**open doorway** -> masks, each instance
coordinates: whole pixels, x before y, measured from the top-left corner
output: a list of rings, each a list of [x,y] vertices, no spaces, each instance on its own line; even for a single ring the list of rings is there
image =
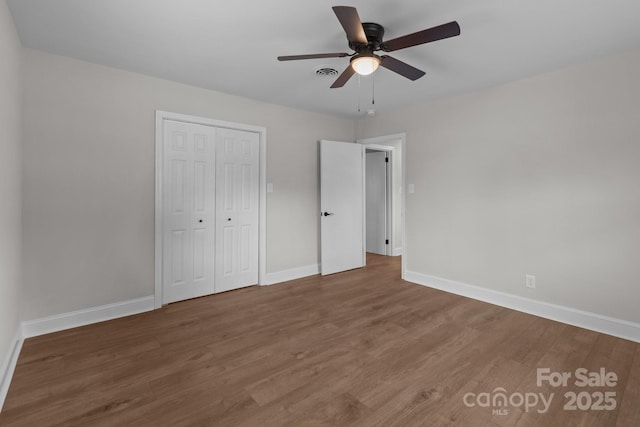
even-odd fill
[[[402,256],[402,265],[401,272],[405,271],[405,258],[404,204],[405,156],[404,152],[405,134],[392,135],[358,140],[358,143],[365,145],[366,171],[365,187],[367,208],[366,241],[367,252],[387,256]]]
[[[390,161],[393,152],[377,149],[366,148],[365,153],[365,173],[366,225],[366,252],[389,256],[393,255],[393,248],[390,235],[393,229],[393,219],[391,189],[391,178],[393,170]]]

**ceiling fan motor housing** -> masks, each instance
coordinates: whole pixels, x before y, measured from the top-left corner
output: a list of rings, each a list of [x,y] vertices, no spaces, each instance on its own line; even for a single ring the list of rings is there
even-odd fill
[[[363,29],[367,38],[368,43],[365,45],[356,42],[350,41],[348,46],[353,50],[358,53],[373,53],[373,52],[381,49],[382,42],[384,34],[384,28],[380,24],[367,22],[362,24]]]

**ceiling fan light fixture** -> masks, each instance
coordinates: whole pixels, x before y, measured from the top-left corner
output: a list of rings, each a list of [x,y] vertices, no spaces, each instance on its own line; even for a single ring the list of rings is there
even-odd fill
[[[363,76],[369,75],[376,71],[376,70],[380,64],[380,58],[376,55],[366,55],[360,54],[351,59],[351,66],[356,73]]]
[[[379,51],[390,52],[437,41],[460,35],[460,25],[455,21],[429,28],[389,40],[383,41],[384,29],[380,24],[372,22],[361,22],[356,7],[344,6],[334,6],[332,8],[346,34],[349,48],[355,53],[339,52],[281,56],[276,59],[280,61],[311,59],[351,57],[349,64],[330,87],[335,88],[343,87],[354,74],[366,76],[373,73],[381,66],[410,80],[414,81],[424,76],[425,72],[386,54],[379,56],[374,53]]]

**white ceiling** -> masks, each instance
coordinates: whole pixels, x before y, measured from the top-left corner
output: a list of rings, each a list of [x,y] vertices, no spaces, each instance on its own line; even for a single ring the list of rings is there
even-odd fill
[[[341,3],[323,0],[216,1],[205,0],[7,0],[24,46],[110,66],[282,105],[336,115],[354,117],[365,114],[369,108],[382,112],[511,81],[622,51],[640,49],[640,0],[429,0],[350,0],[346,5],[356,7],[363,22],[377,22],[385,27],[385,40],[454,20],[461,25],[461,36],[390,53],[395,57],[425,71],[427,76],[412,82],[383,68],[376,72],[374,77],[352,78],[342,89],[329,89],[335,78],[317,77],[314,72],[320,65],[335,68],[341,72],[348,64],[348,58],[277,62],[278,55],[349,51],[344,32],[330,7]],[[375,106],[371,105],[373,79],[375,84]],[[362,109],[358,113],[358,98]]]

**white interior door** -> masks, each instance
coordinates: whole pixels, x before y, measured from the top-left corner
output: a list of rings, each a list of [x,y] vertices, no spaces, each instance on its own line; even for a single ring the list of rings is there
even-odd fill
[[[379,151],[367,151],[366,156],[366,251],[372,253],[383,255],[387,255],[388,236],[387,231],[387,152]]]
[[[214,265],[211,261],[214,256],[214,205],[215,129],[211,127],[166,120],[163,127],[164,136],[163,217],[163,304],[214,293]]]
[[[365,253],[364,230],[365,226],[364,185],[365,172],[364,157],[364,146],[360,144],[322,140],[320,144],[321,222],[321,274],[325,275],[365,266]]]
[[[258,206],[259,194],[259,134],[252,132],[221,128],[216,130],[217,142],[216,171],[216,191],[218,195],[216,205],[216,287],[217,293],[258,283],[258,236],[259,214]]]

